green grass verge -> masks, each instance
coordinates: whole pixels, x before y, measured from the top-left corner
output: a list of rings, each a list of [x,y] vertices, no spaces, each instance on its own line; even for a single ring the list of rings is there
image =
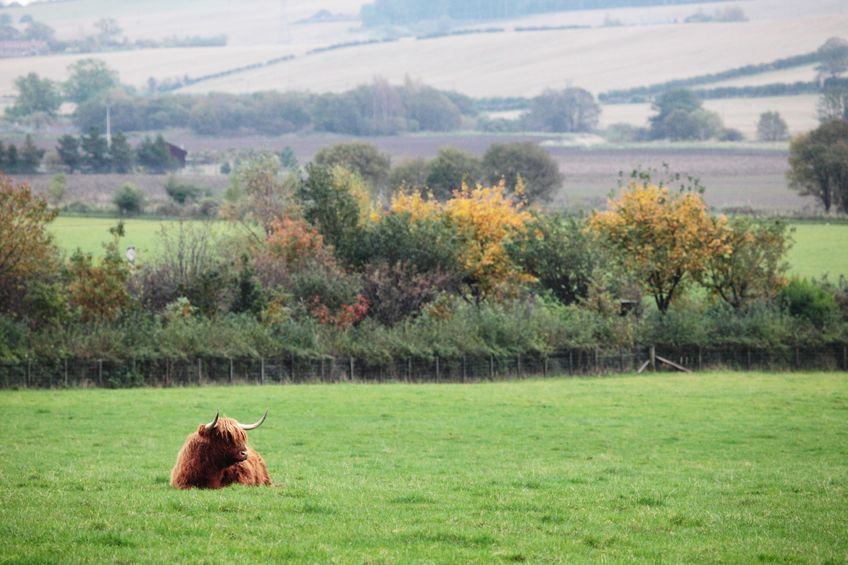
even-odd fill
[[[31,391],[0,391],[4,438],[0,470],[0,560],[8,562],[222,562],[437,562],[664,561],[671,562],[844,561],[848,554],[848,381],[845,374],[713,374],[690,376],[631,376],[597,379],[563,379],[468,385],[324,385],[178,389]],[[217,409],[250,422],[269,406],[269,422],[250,434],[251,442],[264,456],[276,485],[271,488],[236,487],[215,491],[175,491],[168,484],[169,471],[185,436]]]

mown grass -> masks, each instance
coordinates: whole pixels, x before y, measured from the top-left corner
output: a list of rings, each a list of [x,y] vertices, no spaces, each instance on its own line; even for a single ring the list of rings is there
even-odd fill
[[[843,562],[848,557],[848,381],[845,374],[714,374],[691,376],[632,376],[598,379],[563,379],[468,385],[334,385],[142,390],[5,391],[1,393],[3,455],[0,459],[0,562],[341,562],[360,563],[431,562],[665,561],[676,562]],[[215,491],[175,491],[168,486],[168,474],[183,439],[200,421],[211,419],[216,409],[250,422],[269,406],[271,413],[264,427],[251,433],[251,443],[263,454],[276,485],[271,488],[232,488]]]

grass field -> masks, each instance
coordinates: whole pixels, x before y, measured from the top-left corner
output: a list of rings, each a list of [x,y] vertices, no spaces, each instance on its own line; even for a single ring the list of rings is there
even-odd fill
[[[832,282],[837,282],[840,274],[848,277],[848,252],[846,252],[846,243],[848,243],[848,224],[835,224],[799,223],[792,225],[795,229],[793,236],[795,243],[788,255],[788,260],[791,266],[791,273],[804,277],[819,277],[827,273]]]
[[[60,248],[69,254],[78,248],[95,256],[102,256],[104,252],[104,244],[112,240],[109,229],[117,224],[118,219],[79,217],[59,217],[49,226]],[[177,220],[129,219],[124,219],[125,235],[121,242],[122,250],[129,246],[136,246],[138,261],[143,262],[149,260],[161,251],[160,235],[163,228],[172,229],[176,227]],[[233,225],[222,222],[211,223],[213,233],[234,233],[237,228]],[[197,226],[201,225],[202,221],[192,221],[187,223]]]
[[[398,562],[842,562],[848,559],[848,381],[845,374],[714,374],[691,376],[652,376],[515,382],[469,385],[356,385],[119,390],[1,391],[4,443],[0,469],[0,555],[4,562],[144,563],[283,562],[393,563]],[[265,459],[276,486],[269,488],[236,487],[217,491],[175,491],[168,484],[169,471],[185,436],[218,410],[249,422],[270,407],[268,422],[249,436]]]

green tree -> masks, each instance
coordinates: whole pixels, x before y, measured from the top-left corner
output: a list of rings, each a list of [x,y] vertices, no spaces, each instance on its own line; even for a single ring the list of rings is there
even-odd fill
[[[24,144],[20,151],[20,160],[18,168],[22,173],[35,173],[40,166],[40,165],[46,150],[36,147],[31,136],[27,133]]]
[[[715,253],[708,258],[705,268],[700,274],[700,281],[703,286],[738,311],[756,300],[770,300],[776,297],[785,282],[784,275],[790,266],[785,261],[785,255],[791,243],[787,224],[780,220],[756,222],[750,218],[738,217],[718,227],[728,247],[724,253]]]
[[[530,108],[525,118],[528,128],[538,131],[565,132],[580,132],[593,130],[597,126],[601,109],[590,92],[580,88],[568,88],[561,90],[547,89],[540,95],[532,99],[530,103]]]
[[[537,213],[519,238],[509,243],[507,247],[510,255],[523,270],[537,279],[538,286],[552,294],[557,300],[566,305],[575,303],[588,297],[596,269],[608,267],[602,264],[602,256],[599,248],[585,230],[584,222],[574,218],[568,218],[558,215],[549,215]]]
[[[848,121],[838,119],[824,123],[814,130],[798,136],[791,141],[789,151],[789,161],[790,169],[787,175],[791,188],[803,195],[813,196],[821,202],[827,213],[834,206],[848,212]]]
[[[139,165],[145,168],[149,173],[162,174],[176,169],[177,165],[175,161],[172,157],[169,149],[162,135],[158,134],[152,141],[147,135],[138,146],[136,150],[136,159]]]
[[[80,142],[79,138],[66,134],[59,138],[57,148],[56,148],[60,158],[71,173],[79,169],[82,163],[82,156],[80,153]]]
[[[55,42],[55,29],[44,23],[35,21],[31,21],[24,33],[24,38],[29,40],[38,41],[43,41],[49,43]]]
[[[674,114],[678,117],[671,117],[671,125],[676,122],[702,108],[702,103],[695,93],[687,89],[678,89],[663,93],[653,101],[652,109],[657,113],[649,119],[652,138],[662,138],[669,137],[667,130],[669,117]]]
[[[399,190],[402,187],[408,189],[423,189],[426,187],[429,163],[426,159],[420,157],[418,158],[406,159],[393,166],[390,172],[388,182],[388,186],[391,191]]]
[[[789,137],[787,124],[778,112],[774,111],[769,111],[761,113],[757,126],[757,136],[758,140],[766,142],[781,141],[785,140]]]
[[[36,73],[32,72],[25,76],[19,77],[14,81],[14,87],[17,92],[14,104],[6,109],[7,117],[16,118],[30,116],[36,113],[43,113],[50,117],[55,116],[62,102],[61,94],[57,83],[46,78],[42,79]]]
[[[144,208],[146,199],[142,190],[132,184],[128,183],[122,186],[113,196],[113,202],[122,216],[129,216],[138,214],[142,212]]]
[[[502,178],[505,182],[508,192],[515,193],[521,179],[524,193],[517,196],[526,202],[549,201],[560,187],[563,181],[557,162],[543,149],[533,142],[519,142],[521,143],[493,144],[484,155],[482,165],[485,180],[492,184],[497,184]]]
[[[102,45],[113,45],[118,43],[118,37],[123,31],[117,21],[113,18],[101,18],[94,23],[94,27],[99,30],[98,39]]]
[[[58,207],[64,198],[66,192],[67,180],[65,173],[59,173],[51,177],[48,187],[48,200],[53,207]]]
[[[81,163],[84,171],[94,173],[99,173],[108,172],[110,164],[109,160],[108,145],[106,140],[96,128],[91,128],[88,133],[81,138],[80,145],[82,152]]]
[[[453,147],[444,147],[439,150],[437,156],[430,161],[426,181],[427,186],[438,200],[447,200],[452,196],[453,192],[460,189],[463,182],[472,185],[480,181],[482,177],[480,160],[472,154]]]
[[[825,83],[822,93],[817,106],[819,121],[823,123],[832,120],[848,120],[848,80],[844,79],[827,79]]]
[[[17,147],[13,144],[9,144],[6,152],[6,156],[5,160],[3,164],[5,171],[9,173],[18,171],[20,164]]]
[[[330,169],[338,165],[356,173],[376,190],[384,188],[389,175],[391,163],[389,156],[381,152],[374,146],[367,143],[353,142],[351,143],[340,143],[325,147],[317,152],[314,159],[316,165]]]
[[[109,152],[112,170],[114,172],[124,174],[131,171],[133,163],[134,154],[125,135],[121,132],[117,132],[112,137],[112,143]]]
[[[120,86],[117,72],[109,68],[102,60],[87,58],[78,61],[68,66],[68,79],[63,86],[67,98],[77,104],[83,104],[87,102],[102,99],[112,90]]]

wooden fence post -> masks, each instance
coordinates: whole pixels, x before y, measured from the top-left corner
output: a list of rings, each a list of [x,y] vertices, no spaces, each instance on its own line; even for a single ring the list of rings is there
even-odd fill
[[[467,377],[467,371],[466,356],[467,355],[463,354],[462,359],[462,381],[466,383]]]
[[[489,365],[490,380],[494,380],[494,361],[493,354],[490,354]]]
[[[440,379],[440,360],[438,355],[436,355],[435,358],[436,379],[437,383]]]
[[[649,349],[650,366],[652,371],[656,371],[656,353],[655,346],[651,345]]]
[[[264,357],[260,357],[260,384],[264,384],[265,380],[265,364]]]
[[[232,384],[234,379],[234,363],[232,358],[229,358],[229,384]]]
[[[574,371],[573,354],[573,350],[569,349],[569,375],[573,377]]]
[[[102,371],[103,362],[102,359],[98,359],[98,386],[103,386]]]
[[[197,360],[197,383],[199,386],[202,385],[202,359],[198,357]]]
[[[66,356],[64,359],[64,385],[67,389],[69,383],[68,372],[68,359]]]
[[[543,377],[547,379],[548,373],[548,359],[547,355],[544,355],[543,360]]]
[[[351,355],[349,358],[349,380],[353,382],[354,376],[354,359]]]

